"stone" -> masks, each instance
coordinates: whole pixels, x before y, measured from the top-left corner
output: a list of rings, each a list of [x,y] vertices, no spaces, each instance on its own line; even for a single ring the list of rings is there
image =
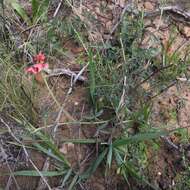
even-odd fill
[[[144,4],[144,8],[147,10],[154,10],[154,8],[153,4],[149,2],[145,2]]]
[[[188,39],[190,36],[190,27],[186,26],[184,26],[184,34]]]

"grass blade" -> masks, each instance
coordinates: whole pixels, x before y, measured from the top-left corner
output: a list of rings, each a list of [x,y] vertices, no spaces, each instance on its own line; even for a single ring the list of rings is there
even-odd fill
[[[27,16],[26,12],[22,6],[19,4],[21,3],[19,3],[15,0],[13,1],[11,1],[11,5],[13,8],[22,19],[27,23],[31,24],[30,21],[29,17]]]
[[[107,153],[107,149],[105,149],[99,156],[93,164],[92,167],[92,171],[90,172],[94,173],[103,160]]]
[[[64,178],[61,186],[64,187],[66,182],[72,174],[72,169],[69,169],[67,173]]]
[[[41,176],[38,171],[34,170],[24,170],[20,171],[17,171],[12,173],[16,176],[28,176],[39,177]],[[65,174],[65,171],[40,171],[41,174],[45,177],[61,176],[61,175]],[[9,174],[3,174],[4,175],[11,175]],[[1,175],[2,177],[2,173]]]
[[[39,5],[39,1],[37,0],[32,0],[32,14],[33,18],[35,18],[38,11]]]
[[[56,150],[58,149],[52,146],[49,146],[48,149],[43,147],[43,146],[37,143],[35,143],[34,146],[40,151],[57,160],[64,163],[66,166],[66,167],[70,167],[70,164],[60,152],[59,154],[59,150]]]
[[[107,157],[107,163],[109,168],[111,168],[112,158],[113,150],[113,148],[112,144],[110,144]]]
[[[91,176],[96,170],[100,164],[101,164],[107,153],[108,149],[106,148],[99,156],[87,170],[87,171],[83,173],[80,177],[81,179],[85,179]]]
[[[43,0],[45,1],[41,1],[40,5],[38,2],[38,5],[35,1],[34,3],[35,13],[33,16],[33,23],[36,23],[43,19],[47,12],[49,6],[49,2],[51,1],[48,0]]]
[[[155,132],[143,133],[135,135],[131,137],[120,139],[116,140],[113,144],[114,147],[117,147],[125,145],[129,143],[139,142],[141,141],[150,140],[158,138],[163,135],[164,136],[168,134],[168,132],[164,131],[158,131],[160,132]]]
[[[95,68],[95,63],[94,63],[92,54],[90,51],[89,55],[90,53],[89,57],[90,61],[89,59],[89,64],[90,78],[90,94],[93,102],[94,104],[94,97],[96,85],[95,76],[95,71],[96,73]]]
[[[70,185],[69,184],[68,190],[73,190],[73,188],[75,185],[79,177],[79,176],[80,175],[76,174],[73,179]]]
[[[63,139],[65,140],[61,140],[61,142],[69,143],[80,144],[93,144],[97,143],[97,140],[95,139]]]

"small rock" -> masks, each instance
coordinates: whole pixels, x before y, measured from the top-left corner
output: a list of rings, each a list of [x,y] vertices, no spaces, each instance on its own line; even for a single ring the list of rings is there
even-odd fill
[[[63,143],[59,149],[60,152],[64,154],[66,154],[70,151],[74,149],[74,144],[72,143],[64,143],[64,145]]]
[[[163,174],[160,172],[158,172],[158,175],[161,176]]]
[[[67,146],[68,146],[68,150],[70,150],[74,149],[74,144],[72,143],[68,143]]]
[[[59,149],[60,152],[64,154],[67,154],[68,150],[68,148],[66,144],[63,144]]]
[[[189,38],[190,36],[190,27],[186,26],[184,28],[184,32],[185,36]]]
[[[75,102],[74,105],[77,106],[79,105],[79,102]]]
[[[189,160],[190,158],[190,151],[187,151],[186,154],[186,156]]]
[[[148,10],[154,10],[154,6],[151,4],[153,3],[147,2],[144,3],[144,8]]]
[[[145,90],[149,90],[150,88],[150,83],[146,82],[145,81],[142,85],[141,83],[141,87]]]
[[[71,50],[72,53],[77,54],[83,52],[84,52],[84,48],[82,47],[73,47]]]

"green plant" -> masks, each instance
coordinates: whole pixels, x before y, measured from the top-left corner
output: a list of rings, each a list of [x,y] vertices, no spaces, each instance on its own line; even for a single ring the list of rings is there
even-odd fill
[[[37,111],[33,105],[34,95],[34,89],[32,89],[34,86],[25,76],[23,73],[23,67],[18,64],[20,63],[15,63],[15,60],[10,56],[12,56],[10,52],[6,50],[6,48],[4,45],[0,44],[0,56],[1,54],[0,63],[0,69],[1,67],[0,76],[0,89],[1,87],[0,96],[0,109],[1,111],[8,110],[8,111],[12,116],[16,116],[21,118],[23,116],[32,122],[35,122],[37,114]]]
[[[26,23],[29,25],[34,25],[43,20],[46,18],[47,13],[49,5],[49,0],[37,1],[39,0],[31,0],[32,13],[31,20],[26,11],[21,4],[16,0],[13,0],[6,2],[9,3],[16,12],[24,21]]]
[[[105,118],[113,124],[113,127],[122,128],[120,134],[116,137],[111,137],[116,129],[112,129],[112,132],[108,132],[108,140],[107,145],[103,148],[98,157],[88,171],[88,177],[101,163],[106,163],[107,167],[111,168],[113,162],[117,163],[117,170],[125,179],[129,184],[129,177],[131,176],[141,182],[149,186],[153,189],[158,189],[147,180],[146,168],[148,164],[147,155],[148,146],[147,142],[151,142],[152,146],[156,149],[158,148],[156,140],[161,136],[164,136],[170,134],[166,131],[161,129],[156,129],[150,124],[149,119],[151,111],[151,105],[145,101],[148,94],[170,84],[170,82],[175,81],[176,77],[179,76],[186,71],[187,67],[185,65],[181,66],[180,64],[181,60],[177,51],[170,55],[167,50],[162,47],[159,49],[152,48],[146,49],[141,47],[141,43],[144,36],[145,29],[143,22],[143,14],[135,19],[129,15],[126,15],[116,35],[115,41],[105,45],[106,46],[97,45],[94,51],[93,48],[93,56],[89,55],[90,87],[90,94],[94,109],[95,116],[99,112],[103,113],[97,119]],[[153,90],[149,93],[142,88],[141,85],[146,82],[150,83]],[[158,55],[162,56],[164,63],[159,60]],[[184,60],[187,65],[189,60]],[[147,67],[147,62],[151,63]]]
[[[180,189],[188,190],[190,187],[189,175],[190,175],[189,171],[189,167],[185,172],[182,172],[177,175],[175,179],[176,180],[176,184],[174,188],[174,190],[182,190]]]

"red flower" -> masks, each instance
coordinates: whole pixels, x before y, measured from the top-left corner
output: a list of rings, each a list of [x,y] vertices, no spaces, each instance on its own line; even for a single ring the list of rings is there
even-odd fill
[[[26,71],[27,73],[36,74],[43,70],[43,69],[47,69],[48,68],[48,64],[39,63],[37,64],[36,64],[26,69]]]
[[[45,59],[46,59],[45,55],[41,52],[40,52],[35,56],[34,57],[34,62],[37,63],[31,66],[26,69],[26,72],[32,74],[36,74],[43,70],[43,69],[47,69],[48,68],[48,64],[45,64]]]
[[[46,58],[44,54],[40,52],[41,53],[37,54],[34,58],[34,61],[37,63],[44,63],[45,62],[45,58]]]

